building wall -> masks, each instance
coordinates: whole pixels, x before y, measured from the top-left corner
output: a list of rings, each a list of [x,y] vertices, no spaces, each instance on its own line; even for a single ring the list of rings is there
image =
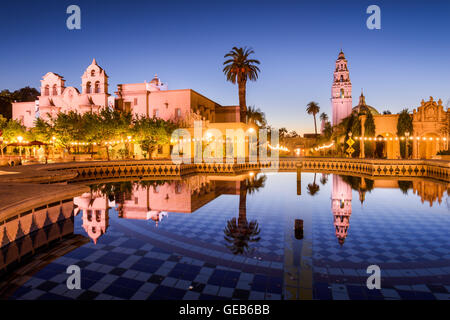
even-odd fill
[[[412,143],[413,152],[412,157],[416,159],[431,159],[441,150],[447,150],[449,145],[450,119],[450,110],[445,111],[442,105],[442,100],[435,101],[430,96],[430,100],[426,102],[422,100],[421,105],[413,110],[412,116],[413,120],[413,132],[410,133],[410,139]],[[400,149],[400,142],[402,138],[397,136],[397,126],[399,114],[392,114],[390,115],[374,115],[375,131],[375,138],[382,138],[385,154],[388,159],[397,159],[401,158]],[[361,116],[362,124],[362,136],[364,136],[364,123],[367,116]],[[361,150],[363,150],[362,143],[360,140]],[[363,151],[360,157],[365,157]]]
[[[32,127],[34,126],[35,116],[35,101],[30,101],[32,102],[16,102],[12,103],[12,117],[15,121],[16,120],[26,127]]]

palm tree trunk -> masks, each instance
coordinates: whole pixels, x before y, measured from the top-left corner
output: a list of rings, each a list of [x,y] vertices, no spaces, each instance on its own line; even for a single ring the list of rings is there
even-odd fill
[[[107,159],[109,162],[110,158],[109,151],[109,146],[104,147],[106,148]]]
[[[246,123],[246,109],[247,111],[246,104],[246,81],[239,81],[238,84],[239,96],[240,116],[240,121]]]
[[[239,213],[238,224],[239,226],[243,225],[244,222],[245,224],[246,218],[246,201],[247,191],[246,186],[246,182],[245,180],[240,182],[240,188],[239,207]]]
[[[315,133],[317,136],[317,128],[316,119],[316,115],[314,112],[314,119]]]

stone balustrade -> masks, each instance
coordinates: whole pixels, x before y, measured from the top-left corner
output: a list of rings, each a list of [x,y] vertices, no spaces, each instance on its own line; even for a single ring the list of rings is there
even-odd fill
[[[399,160],[343,158],[307,157],[286,157],[275,161],[232,163],[206,163],[176,164],[169,160],[156,161],[146,160],[98,161],[54,164],[45,166],[37,166],[35,170],[42,172],[39,183],[45,178],[44,172],[50,175],[68,173],[72,173],[76,177],[65,180],[71,182],[86,181],[100,179],[159,177],[165,178],[178,177],[191,174],[234,174],[254,170],[265,170],[287,172],[295,172],[299,164],[304,172],[315,172],[338,173],[374,177],[418,177],[431,178],[443,181],[450,182],[450,162],[443,160]]]

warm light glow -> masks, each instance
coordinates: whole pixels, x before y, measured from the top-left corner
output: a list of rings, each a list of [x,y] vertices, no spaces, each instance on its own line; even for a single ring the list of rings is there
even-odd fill
[[[17,139],[19,142],[20,144],[22,142],[23,138],[22,136],[18,136]]]

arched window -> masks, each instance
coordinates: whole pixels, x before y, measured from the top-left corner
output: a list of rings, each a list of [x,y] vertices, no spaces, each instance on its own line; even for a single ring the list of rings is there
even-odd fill
[[[340,78],[340,82],[343,82],[343,75],[341,75]]]
[[[91,93],[91,82],[87,82],[86,87],[86,93]]]
[[[344,89],[341,89],[341,98],[344,98]]]
[[[57,84],[53,85],[52,95],[57,95],[58,94],[57,91],[57,86],[56,85]]]
[[[50,89],[49,85],[46,85],[44,90],[44,94],[45,96],[49,96],[50,92],[49,94]]]
[[[95,93],[100,93],[100,83],[101,82],[97,81],[95,83]]]
[[[94,77],[95,75],[95,70],[91,70],[91,76]]]

